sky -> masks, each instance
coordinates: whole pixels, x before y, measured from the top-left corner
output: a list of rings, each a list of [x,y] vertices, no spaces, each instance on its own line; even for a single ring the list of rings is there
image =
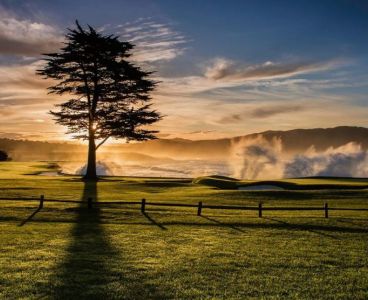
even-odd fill
[[[176,1],[170,0],[101,1],[93,0],[36,0],[32,1],[14,0],[0,0],[0,137],[50,141],[71,139],[65,133],[66,129],[54,123],[48,111],[69,98],[47,94],[46,88],[53,83],[35,75],[35,70],[43,65],[42,54],[61,48],[67,28],[74,28],[76,18],[83,25],[89,24],[107,34],[115,34],[135,45],[131,59],[144,69],[155,71],[153,78],[161,82],[153,95],[154,107],[164,115],[164,119],[155,125],[161,138],[212,139],[242,135],[269,130],[288,130],[298,128],[313,128],[342,126],[368,126],[368,0],[291,0],[287,1],[245,0],[196,0]]]

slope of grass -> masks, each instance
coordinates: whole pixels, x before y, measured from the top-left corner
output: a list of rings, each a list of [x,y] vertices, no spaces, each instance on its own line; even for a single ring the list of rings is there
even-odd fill
[[[237,189],[240,187],[247,187],[261,185],[270,185],[291,190],[312,190],[335,189],[363,189],[368,188],[368,179],[362,178],[344,178],[334,177],[296,178],[277,180],[240,180],[219,176],[206,176],[193,179],[193,183],[224,189]]]
[[[193,209],[165,209],[147,206],[147,214],[141,214],[138,207],[114,207],[103,205],[99,209],[87,210],[84,203],[81,207],[73,203],[45,203],[44,209],[37,211],[37,203],[24,201],[17,202],[0,200],[0,299],[232,299],[258,299],[262,298],[287,299],[366,299],[368,295],[368,212],[333,212],[330,219],[324,219],[320,212],[266,212],[263,218],[257,218],[254,212],[235,212],[204,210],[202,217],[198,217]],[[193,203],[200,201],[221,204],[256,204],[261,200],[267,205],[321,205],[327,200],[334,206],[368,207],[368,194],[365,190],[335,191],[304,191],[252,192],[220,189],[195,184],[183,179],[111,177],[94,184],[83,182],[76,176],[48,176],[26,175],[50,170],[47,163],[0,163],[0,197],[35,196],[45,194],[46,198],[78,200],[92,197],[101,203],[113,200],[138,200],[144,197],[148,200]]]

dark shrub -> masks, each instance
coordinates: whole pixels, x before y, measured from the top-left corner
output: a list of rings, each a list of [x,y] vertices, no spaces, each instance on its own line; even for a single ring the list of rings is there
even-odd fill
[[[8,155],[5,151],[1,150],[0,151],[0,161],[6,161],[10,160],[9,156]]]

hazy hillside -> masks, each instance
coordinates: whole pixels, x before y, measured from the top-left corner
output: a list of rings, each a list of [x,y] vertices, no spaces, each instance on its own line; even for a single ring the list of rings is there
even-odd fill
[[[243,139],[253,139],[260,135],[269,140],[275,138],[279,138],[282,142],[284,151],[288,153],[301,153],[313,145],[318,151],[322,151],[330,147],[337,147],[350,142],[360,143],[363,149],[368,149],[368,128],[341,126],[336,128],[298,129],[286,131],[269,131],[247,135],[239,137],[211,140],[204,140],[194,141],[182,139],[163,139],[150,141],[142,143],[136,143],[113,145],[103,147],[105,155],[113,154],[116,155],[125,152],[124,156],[130,159],[137,160],[143,159],[137,154],[143,154],[156,157],[169,157],[179,159],[195,158],[210,159],[226,158],[229,154],[231,150],[231,145]],[[8,151],[14,160],[40,160],[44,159],[65,160],[77,160],[84,159],[84,155],[86,150],[86,146],[63,143],[55,143],[20,140],[0,139],[0,149]]]
[[[340,127],[330,128],[324,129],[320,128],[312,129],[298,129],[286,131],[269,131],[231,138],[212,140],[204,140],[194,141],[181,139],[161,140],[155,140],[140,144],[117,145],[113,147],[126,151],[145,153],[152,155],[167,156],[181,158],[222,158],[228,156],[231,149],[231,145],[243,139],[253,139],[260,135],[269,140],[279,138],[282,142],[283,150],[288,153],[299,153],[308,149],[309,147],[314,146],[317,151],[323,151],[330,147],[338,147],[350,142],[360,143],[363,149],[368,149],[368,128],[342,126]]]

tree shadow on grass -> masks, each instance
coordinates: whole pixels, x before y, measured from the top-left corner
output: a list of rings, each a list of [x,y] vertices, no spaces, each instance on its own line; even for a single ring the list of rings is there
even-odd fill
[[[143,272],[139,272],[136,268],[128,263],[124,258],[122,253],[123,249],[116,249],[111,243],[101,223],[101,212],[99,208],[88,209],[86,203],[79,207],[75,224],[71,231],[71,241],[66,251],[66,255],[57,268],[56,274],[52,279],[52,287],[51,298],[56,299],[164,299],[168,298],[152,284],[148,284]],[[85,182],[82,199],[85,200],[91,196],[94,202],[98,199],[96,182]]]

